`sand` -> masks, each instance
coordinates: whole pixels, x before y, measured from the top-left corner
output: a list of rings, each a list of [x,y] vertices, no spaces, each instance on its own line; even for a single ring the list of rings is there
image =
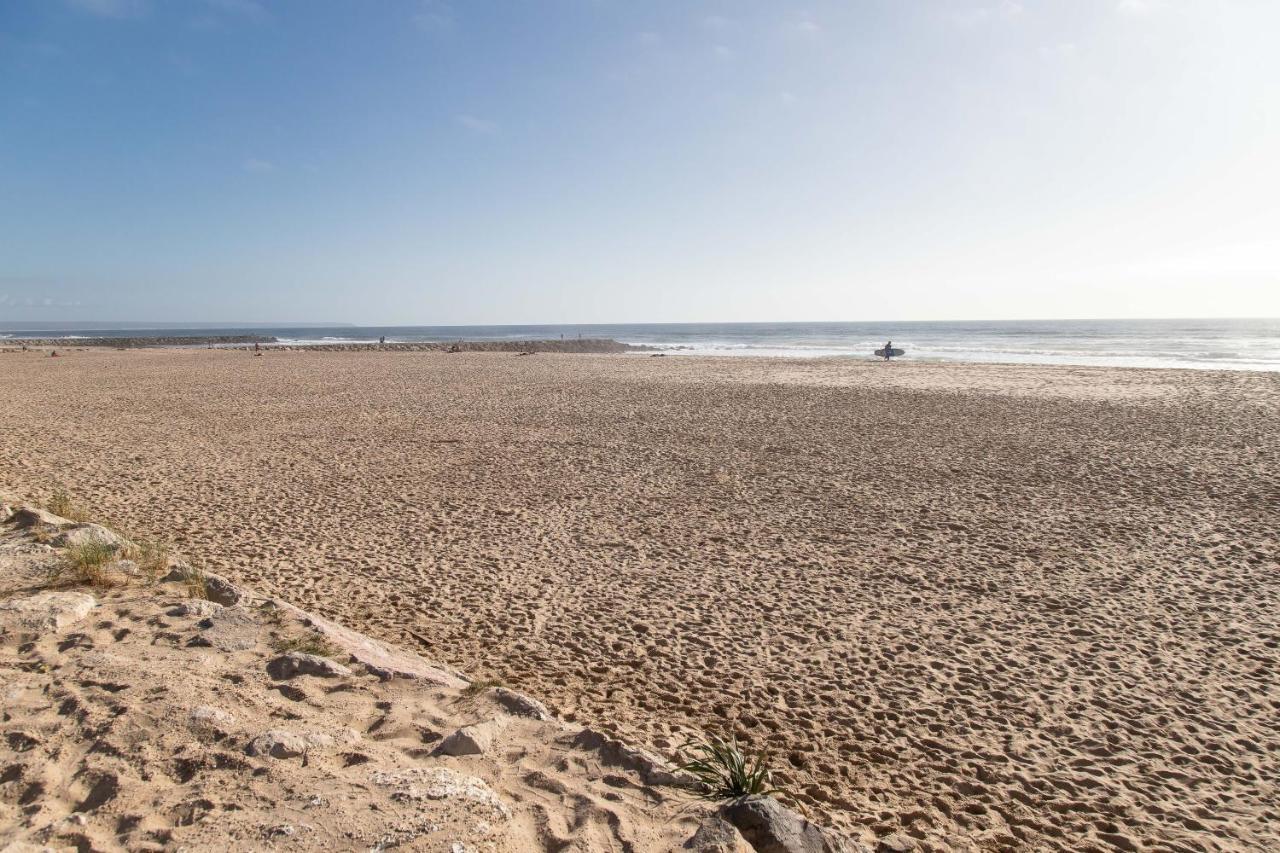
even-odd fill
[[[8,853],[43,851],[378,851],[382,850],[489,853],[633,850],[637,853],[667,853],[700,833],[713,832],[727,843],[691,847],[697,853],[750,853],[754,848],[707,802],[692,796],[672,769],[590,730],[556,721],[530,697],[465,681],[458,674],[212,574],[204,575],[211,600],[191,597],[190,567],[173,558],[145,573],[137,563],[110,561],[100,572],[110,583],[80,584],[65,571],[51,583],[50,569],[65,565],[64,535],[122,544],[112,532],[45,515],[46,523],[14,521],[0,499],[0,845]],[[847,844],[849,853],[871,849]]]
[[[784,784],[817,818],[869,837],[905,831],[928,849],[1264,850],[1280,845],[1280,660],[1280,436],[1280,375],[1248,373],[639,356],[271,352],[264,356],[204,350],[0,354],[0,481],[35,496],[60,483],[92,511],[139,535],[168,537],[230,576],[445,663],[535,693],[560,714],[671,754],[704,731],[733,733],[773,755]]]

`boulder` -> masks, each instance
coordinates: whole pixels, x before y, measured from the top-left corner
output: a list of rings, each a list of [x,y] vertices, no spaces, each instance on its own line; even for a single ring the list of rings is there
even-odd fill
[[[491,748],[496,728],[492,722],[478,725],[466,726],[458,729],[444,739],[437,748],[438,752],[445,755],[456,756],[477,755],[487,753]]]
[[[546,721],[554,718],[544,704],[537,700],[520,693],[498,686],[489,689],[488,695],[511,714]]]
[[[271,604],[283,613],[294,617],[323,636],[328,641],[343,651],[373,674],[384,680],[404,678],[446,687],[465,687],[467,682],[456,672],[431,663],[413,653],[386,645],[363,634],[303,610],[284,601],[270,600]]]
[[[8,517],[6,523],[12,524],[19,528],[27,528],[39,526],[61,527],[72,523],[66,519],[36,507],[24,506],[12,512]]]
[[[201,574],[207,599],[221,605],[229,607],[248,602],[251,598],[249,591],[232,583],[219,575],[211,573],[198,573],[196,569],[184,563],[177,563],[171,567],[170,571],[162,578],[162,582],[185,582]]]
[[[360,740],[360,734],[348,728],[339,739],[321,732],[299,732],[284,730],[270,730],[255,737],[247,746],[246,751],[250,756],[283,759],[301,756],[311,752],[322,752],[332,750],[341,743],[350,744]]]
[[[223,609],[223,605],[204,599],[191,599],[181,603],[168,612],[170,616],[189,616],[206,618],[214,615]]]
[[[119,535],[107,528],[93,523],[81,523],[66,529],[55,539],[53,544],[63,547],[76,547],[90,545],[103,545],[115,550],[123,546],[125,542]]]
[[[192,641],[194,645],[211,646],[223,651],[231,652],[249,649],[257,645],[263,627],[252,611],[242,605],[233,607],[221,607],[198,624],[202,632]]]
[[[734,826],[718,815],[710,815],[701,822],[695,834],[684,843],[682,849],[704,853],[754,853],[753,849],[746,841]]]
[[[60,631],[65,627],[81,620],[98,605],[96,599],[90,593],[64,592],[44,592],[28,597],[6,601],[0,604],[0,628],[33,633],[44,633],[52,631]]]
[[[200,706],[191,710],[189,714],[189,724],[192,729],[198,732],[225,734],[231,731],[235,724],[235,717],[227,712],[217,708],[206,706]]]
[[[403,802],[427,800],[448,800],[481,807],[493,818],[507,819],[511,817],[511,809],[483,780],[458,773],[446,767],[414,767],[408,769],[392,771],[374,771],[369,778],[375,786],[392,789],[390,795],[392,799]]]
[[[299,652],[288,652],[270,661],[267,665],[267,671],[271,678],[278,680],[290,679],[299,675],[308,675],[327,678],[352,676],[351,670],[341,664],[323,657]]]
[[[765,796],[749,796],[730,801],[720,808],[720,815],[735,827],[758,853],[866,853],[866,846],[842,837],[809,821],[772,798]]]
[[[876,847],[876,853],[910,853],[917,850],[918,846],[914,839],[904,833],[894,833],[878,840]]]

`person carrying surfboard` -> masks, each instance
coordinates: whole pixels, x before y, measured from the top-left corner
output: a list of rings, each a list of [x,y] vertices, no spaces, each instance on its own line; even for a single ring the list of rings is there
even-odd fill
[[[885,344],[883,352],[884,352],[884,360],[888,361],[892,358],[893,345],[891,340]]]

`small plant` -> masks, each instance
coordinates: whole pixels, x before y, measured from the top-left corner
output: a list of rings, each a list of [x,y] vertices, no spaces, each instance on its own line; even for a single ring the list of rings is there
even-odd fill
[[[469,697],[475,696],[492,688],[505,686],[500,681],[492,679],[477,679],[469,683],[462,691],[462,695]]]
[[[314,633],[309,633],[302,636],[276,638],[273,643],[273,647],[277,653],[298,652],[323,657],[332,657],[340,653],[340,650],[331,644],[321,635]]]
[[[184,584],[188,597],[195,599],[209,599],[209,594],[206,573],[202,563],[192,559],[185,575]]]
[[[72,521],[82,522],[87,520],[87,514],[80,510],[73,502],[70,496],[64,489],[58,488],[52,494],[47,504],[47,509],[53,514]]]
[[[678,768],[689,773],[702,782],[704,798],[717,801],[753,795],[771,795],[783,793],[772,787],[772,774],[765,755],[758,755],[752,758],[743,752],[734,736],[727,741],[712,737],[709,743],[700,744],[692,748],[697,757]]]
[[[72,583],[80,583],[102,588],[114,585],[115,580],[106,568],[116,557],[116,547],[96,540],[69,546],[64,555],[64,561],[55,565],[49,572],[50,583],[59,583],[69,576]]]
[[[139,571],[148,585],[155,585],[168,568],[171,551],[170,547],[165,543],[142,540],[134,540],[125,550],[122,556],[133,561],[137,564]]]

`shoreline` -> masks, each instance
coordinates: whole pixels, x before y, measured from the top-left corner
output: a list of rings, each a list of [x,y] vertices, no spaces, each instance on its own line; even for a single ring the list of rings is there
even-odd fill
[[[882,359],[869,354],[846,352],[807,354],[783,350],[762,353],[708,351],[685,345],[632,344],[611,339],[431,341],[379,343],[375,341],[317,342],[294,342],[263,338],[258,341],[214,336],[201,338],[171,338],[158,342],[151,338],[93,339],[0,339],[0,355],[24,352],[106,350],[153,350],[177,352],[206,349],[244,351],[256,343],[262,351],[303,352],[490,352],[528,355],[540,353],[589,354],[623,354],[672,357],[681,359],[750,360],[776,360],[788,362],[882,363]],[[1181,364],[1135,364],[1076,361],[1044,361],[985,358],[962,359],[936,356],[908,356],[894,358],[892,364],[974,366],[1026,368],[1167,371],[1236,374],[1280,374],[1280,365],[1223,366],[1209,363]]]
[[[1277,536],[1274,525],[1276,436],[1266,420],[1280,402],[1280,377],[1249,372],[716,358],[513,358],[503,354],[281,353],[259,360],[234,351],[85,351],[66,361],[15,358],[1,382],[11,427],[0,439],[0,475],[24,491],[58,480],[97,510],[151,536],[167,534],[212,560],[214,569],[379,638],[543,696],[567,719],[607,720],[609,730],[664,752],[715,722],[776,755],[809,812],[840,827],[916,833],[947,850],[1000,843],[1066,849],[1105,844],[1107,821],[1124,827],[1136,844],[1263,845],[1274,838],[1257,809],[1273,793],[1269,764],[1214,740],[1221,727],[1201,709],[1183,726],[1160,725],[1189,689],[1264,750],[1280,746],[1238,694],[1267,695],[1249,660],[1274,660]],[[1240,815],[1227,824],[1193,816],[1217,803]],[[1250,763],[1252,780],[1222,771],[1214,756]],[[1213,678],[1190,686],[1206,653],[1219,662]],[[1195,774],[1195,786],[1159,774],[1164,766]],[[1159,669],[1146,664],[1153,642],[1162,656]]]

